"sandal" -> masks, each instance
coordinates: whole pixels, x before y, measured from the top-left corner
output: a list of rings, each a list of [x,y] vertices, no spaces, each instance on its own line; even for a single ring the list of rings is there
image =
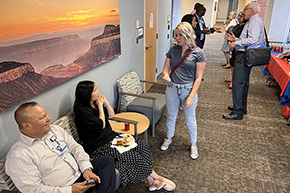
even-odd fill
[[[161,181],[166,185],[163,187],[166,191],[172,191],[176,188],[176,184],[172,181],[166,178],[163,177],[159,178],[160,180]]]
[[[157,179],[156,181],[155,179],[153,185],[149,186],[149,191],[153,191],[162,189],[163,188],[167,185],[164,181],[161,181]]]
[[[222,67],[225,69],[231,68],[231,65],[230,64],[226,64],[228,65]]]

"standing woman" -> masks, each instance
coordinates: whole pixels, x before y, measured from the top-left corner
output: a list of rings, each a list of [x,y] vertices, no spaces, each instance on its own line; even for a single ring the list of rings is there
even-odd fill
[[[236,25],[238,24],[237,15],[237,13],[233,11],[231,13],[230,11],[229,18],[230,22],[228,26],[226,26],[226,21],[224,21],[223,26],[224,24],[224,29],[226,33],[230,33],[232,32],[232,28]],[[222,46],[221,51],[223,51],[224,54],[226,59],[226,64],[222,65],[224,66],[222,67],[226,69],[231,67],[230,62],[229,55],[229,51],[230,53],[229,48],[228,42],[225,38]]]
[[[105,156],[110,156],[114,158],[115,162],[115,167],[119,170],[121,183],[124,188],[129,183],[134,183],[139,182],[147,178],[149,185],[149,190],[151,191],[158,190],[162,188],[169,191],[175,190],[176,184],[170,180],[160,176],[154,171],[149,149],[146,143],[139,139],[136,140],[137,146],[121,154],[116,148],[112,147],[112,140],[120,134],[113,131],[107,118],[112,118],[116,115],[105,96],[99,93],[95,83],[91,81],[80,81],[76,87],[74,108],[75,116],[75,123],[81,141],[85,150],[90,156],[91,158],[95,158]]]
[[[184,15],[181,21],[182,22],[187,22],[191,25],[193,29],[195,29],[197,24],[196,19],[193,14],[187,14],[185,15]],[[182,106],[180,104],[179,109],[179,110],[183,110]]]
[[[245,20],[243,12],[240,12],[238,15],[238,20],[239,24],[233,27],[232,32],[235,36],[237,38],[239,38],[242,31],[246,22],[248,21],[246,20]],[[235,48],[232,52],[232,57],[230,58],[231,72],[231,79],[227,80],[224,81],[226,82],[230,82],[229,89],[232,89],[232,80],[234,68],[234,65],[236,57],[236,51]]]
[[[195,41],[195,34],[191,25],[186,22],[181,22],[175,29],[176,41],[176,45],[171,48],[166,55],[164,66],[162,71],[164,80],[169,83],[166,89],[167,109],[167,137],[161,146],[161,150],[167,150],[172,141],[173,136],[174,136],[176,120],[180,104],[182,105],[189,133],[191,145],[190,157],[193,159],[198,159],[198,153],[196,144],[197,138],[197,125],[195,116],[195,112],[198,100],[197,91],[199,89],[206,64],[206,59],[203,50],[196,46]]]

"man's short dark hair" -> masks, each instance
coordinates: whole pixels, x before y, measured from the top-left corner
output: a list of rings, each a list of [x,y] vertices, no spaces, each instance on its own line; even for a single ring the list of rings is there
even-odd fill
[[[202,5],[203,4],[197,3],[194,5],[194,9],[198,9],[196,8]]]
[[[27,115],[26,108],[28,107],[32,107],[36,105],[37,105],[39,104],[33,101],[32,102],[28,102],[24,103],[18,107],[14,114],[15,121],[16,121],[20,129],[22,129],[22,123],[27,120]]]
[[[196,12],[202,11],[206,11],[206,9],[203,4],[197,3],[196,3],[194,7],[195,10],[196,8]]]

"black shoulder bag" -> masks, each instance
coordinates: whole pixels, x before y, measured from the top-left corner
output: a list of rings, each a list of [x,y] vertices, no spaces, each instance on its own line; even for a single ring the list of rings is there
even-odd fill
[[[271,59],[271,49],[269,46],[269,44],[267,34],[265,28],[264,29],[266,40],[266,46],[268,47],[259,48],[249,49],[245,48],[246,54],[246,61],[245,65],[249,67],[256,66],[264,65],[269,64],[269,63]],[[247,38],[248,36],[248,30],[247,32]]]

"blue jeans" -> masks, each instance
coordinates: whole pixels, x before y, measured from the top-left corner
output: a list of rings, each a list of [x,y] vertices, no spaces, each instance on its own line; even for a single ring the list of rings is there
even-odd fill
[[[192,89],[192,87],[193,83],[183,84],[169,83],[166,89],[167,111],[167,138],[170,138],[174,136],[176,120],[178,114],[180,103],[183,108],[184,114],[185,116],[191,143],[195,144],[197,140],[197,126],[195,112],[198,100],[197,92],[196,94],[195,94],[192,106],[188,108],[185,107],[185,103]]]

